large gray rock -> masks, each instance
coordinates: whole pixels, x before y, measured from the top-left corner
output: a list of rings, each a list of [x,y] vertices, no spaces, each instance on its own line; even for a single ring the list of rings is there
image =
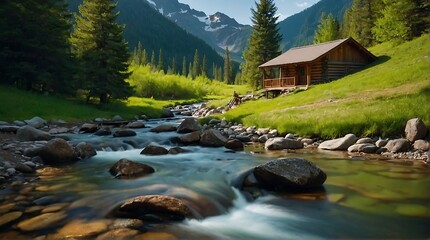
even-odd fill
[[[100,127],[96,124],[89,123],[85,123],[80,127],[79,132],[88,133],[95,133],[99,128]]]
[[[185,118],[178,127],[177,130],[178,133],[188,133],[198,131],[202,130],[201,129],[201,125],[193,118]]]
[[[358,143],[360,144],[355,144],[351,146],[348,148],[348,152],[356,152],[371,153],[375,153],[378,149],[379,148],[375,145],[371,143]]]
[[[33,117],[32,119],[28,120],[24,120],[24,122],[28,125],[38,129],[44,127],[46,124],[47,126],[47,121],[39,117]]]
[[[188,217],[192,217],[192,213],[188,206],[181,200],[173,197],[160,195],[148,195],[136,197],[126,202],[119,207],[119,212],[124,214],[124,213],[129,215],[132,217],[140,219],[145,218],[145,215],[155,215],[166,220],[182,220]]]
[[[429,142],[428,142],[424,140],[416,140],[413,145],[413,147],[415,150],[422,151],[424,152],[429,150],[430,149],[430,145]]]
[[[51,135],[48,133],[30,126],[25,126],[18,129],[17,132],[16,136],[19,141],[46,141],[51,139]]]
[[[138,128],[145,128],[145,123],[142,121],[133,121],[135,122],[131,122],[126,125],[126,127],[135,129]]]
[[[168,150],[166,148],[159,146],[152,145],[148,145],[142,150],[140,154],[149,155],[164,155],[168,154]]]
[[[202,146],[213,147],[220,147],[224,146],[227,142],[227,138],[222,135],[218,130],[210,129],[205,131],[204,131],[201,136],[200,143]]]
[[[119,129],[114,132],[113,137],[128,137],[135,136],[137,135],[135,131],[128,129]]]
[[[200,131],[197,131],[189,133],[179,136],[179,141],[184,144],[188,144],[197,143],[200,141]]]
[[[387,149],[387,151],[395,153],[402,152],[407,152],[410,148],[410,142],[406,139],[394,139],[396,140],[391,140],[383,147]]]
[[[94,156],[98,154],[97,153],[93,146],[91,144],[84,142],[80,142],[82,143],[77,144],[75,148],[79,158],[82,159],[86,159]]]
[[[413,142],[420,139],[424,139],[426,137],[427,133],[427,129],[424,123],[421,119],[417,118],[416,118],[408,120],[408,121],[405,128],[405,133],[406,139],[410,141],[411,142]]]
[[[318,147],[318,148],[328,150],[346,150],[356,142],[358,138],[353,134],[348,134],[341,138],[335,139],[322,142]]]
[[[0,125],[0,133],[12,133],[16,134],[17,132],[20,127],[16,126],[8,125]]]
[[[123,176],[137,176],[149,174],[155,172],[154,168],[148,165],[141,163],[136,162],[126,159],[121,159],[113,165],[110,169],[109,171],[112,175],[116,177]]]
[[[236,139],[232,139],[230,140],[225,144],[225,148],[237,151],[241,151],[244,150],[244,145],[240,140]]]
[[[168,108],[164,108],[162,112],[162,118],[169,118],[174,117],[174,115],[172,111]]]
[[[274,137],[276,138],[271,138],[266,141],[265,144],[265,148],[268,150],[273,150],[292,149],[299,149],[304,147],[304,145],[302,142],[295,140],[292,139],[279,137]]]
[[[295,158],[288,159],[271,160],[271,161],[256,167],[253,172],[256,178],[265,188],[273,190],[302,190],[320,187],[325,181],[327,177],[325,173],[321,169],[311,162],[305,159]]]
[[[176,131],[177,129],[177,127],[171,124],[162,124],[158,126],[151,129],[151,130],[149,131],[158,133],[163,132],[169,132]]]
[[[56,138],[51,140],[48,143],[40,149],[39,154],[45,164],[62,164],[71,162],[76,161],[78,160],[78,156],[76,152],[74,150],[64,139]]]
[[[108,127],[104,127],[102,128],[101,128],[95,132],[94,131],[94,135],[99,136],[107,136],[112,134],[112,132],[110,128]]]

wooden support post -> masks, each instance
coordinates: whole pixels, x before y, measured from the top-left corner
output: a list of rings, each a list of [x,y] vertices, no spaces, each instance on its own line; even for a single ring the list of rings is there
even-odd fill
[[[310,86],[311,82],[311,68],[310,64],[307,64],[306,67],[307,84],[307,86]]]

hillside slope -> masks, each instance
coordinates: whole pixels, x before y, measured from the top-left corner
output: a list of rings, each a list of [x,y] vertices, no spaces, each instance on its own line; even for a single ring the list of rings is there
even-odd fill
[[[420,117],[427,123],[430,123],[429,94],[428,66],[429,38],[427,34],[412,41],[394,47],[389,43],[381,44],[370,49],[371,52],[378,56],[378,60],[363,70],[333,82],[312,86],[309,90],[273,99],[263,99],[243,104],[239,107],[226,113],[225,117],[229,120],[241,122],[248,126],[273,127],[284,133],[291,132],[306,136],[336,137],[351,133],[364,136],[400,136],[403,132],[406,121],[411,118]]]

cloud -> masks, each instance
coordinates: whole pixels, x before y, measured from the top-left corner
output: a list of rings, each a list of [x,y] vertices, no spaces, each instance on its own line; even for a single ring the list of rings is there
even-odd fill
[[[309,6],[309,3],[307,2],[296,3],[298,2],[295,3],[297,7],[301,8],[305,8]]]

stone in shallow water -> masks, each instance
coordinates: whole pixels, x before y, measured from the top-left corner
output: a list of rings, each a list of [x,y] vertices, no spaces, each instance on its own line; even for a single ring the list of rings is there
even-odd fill
[[[99,234],[108,230],[108,226],[111,222],[108,220],[99,220],[88,222],[81,220],[74,220],[66,225],[62,228],[60,229],[58,233],[55,237],[57,239],[62,239],[66,238],[69,239],[84,238],[88,238],[93,237]]]
[[[138,219],[116,219],[113,223],[111,228],[113,229],[122,228],[138,228],[143,226],[143,221]]]
[[[115,229],[107,232],[97,237],[96,240],[102,240],[113,239],[111,240],[118,239],[129,239],[135,236],[139,233],[139,231],[127,228],[118,228],[120,229]]]
[[[22,216],[22,212],[21,212],[15,211],[17,212],[12,212],[5,214],[1,216],[0,217],[0,227],[9,223],[13,221],[14,221]]]
[[[42,210],[42,213],[57,212],[63,209],[70,204],[66,203],[56,203],[58,204],[53,204],[48,206]]]
[[[152,173],[155,171],[151,166],[141,163],[136,162],[126,159],[121,159],[111,167],[109,171],[113,176],[134,176],[143,175],[147,174]]]
[[[163,147],[159,146],[151,145],[149,145],[143,149],[140,154],[149,155],[164,155],[168,154],[168,150]]]
[[[7,203],[9,204],[1,205],[0,208],[0,214],[2,214],[8,212],[12,209],[16,207],[16,204],[14,203]]]
[[[328,201],[335,203],[337,203],[341,201],[345,198],[345,195],[340,193],[336,193],[338,194],[329,194],[327,197]]]
[[[146,232],[146,233],[135,236],[134,239],[151,239],[156,240],[154,239],[161,240],[176,240],[177,238],[173,235],[168,233],[158,232]]]
[[[17,226],[21,231],[34,231],[52,227],[55,225],[59,224],[62,220],[66,218],[66,213],[63,211],[59,212],[42,214],[38,216],[25,220],[19,223]]]
[[[398,206],[397,207],[395,211],[403,215],[421,217],[429,217],[430,215],[430,209],[427,207],[422,205],[416,204],[402,204]]]

